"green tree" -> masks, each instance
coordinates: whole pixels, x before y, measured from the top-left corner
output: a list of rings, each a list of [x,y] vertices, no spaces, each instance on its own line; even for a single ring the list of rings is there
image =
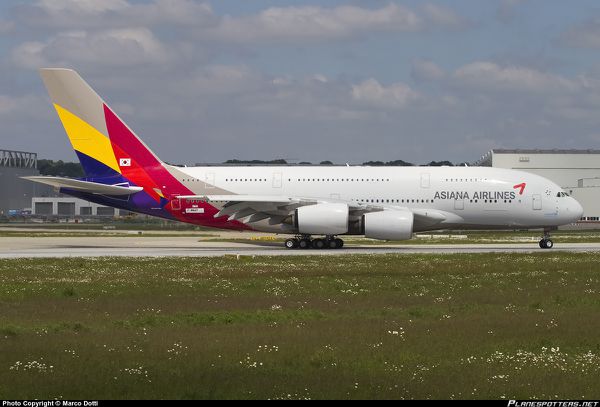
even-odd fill
[[[70,162],[64,162],[61,160],[57,161],[44,159],[40,159],[38,162],[38,169],[41,175],[56,176],[79,178],[85,176],[83,169],[80,163]]]

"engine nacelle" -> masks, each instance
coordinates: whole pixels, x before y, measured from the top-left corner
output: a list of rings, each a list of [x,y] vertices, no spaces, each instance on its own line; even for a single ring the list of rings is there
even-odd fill
[[[409,211],[393,210],[383,210],[385,211],[366,213],[364,216],[364,231],[365,237],[383,240],[406,240],[411,239],[413,230],[413,222],[414,220],[413,213]]]
[[[324,203],[313,205],[300,207],[296,209],[295,220],[296,226],[300,234],[317,234],[332,235],[343,234],[348,231],[348,224],[349,210],[347,204],[339,203]]]

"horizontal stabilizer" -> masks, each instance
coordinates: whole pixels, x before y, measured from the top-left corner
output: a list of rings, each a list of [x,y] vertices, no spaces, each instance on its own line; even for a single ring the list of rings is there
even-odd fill
[[[81,192],[85,192],[93,194],[118,196],[134,194],[143,190],[143,187],[136,187],[116,185],[108,185],[94,182],[84,181],[68,178],[44,176],[29,176],[21,178],[59,188],[66,188]]]

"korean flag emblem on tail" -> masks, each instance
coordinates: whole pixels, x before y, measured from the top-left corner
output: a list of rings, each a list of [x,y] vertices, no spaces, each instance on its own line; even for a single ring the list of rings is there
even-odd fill
[[[119,161],[119,166],[122,167],[130,167],[131,165],[131,159],[129,158],[120,158]]]

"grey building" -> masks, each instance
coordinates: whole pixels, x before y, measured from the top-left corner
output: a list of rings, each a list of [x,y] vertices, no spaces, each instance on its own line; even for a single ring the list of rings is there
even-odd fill
[[[32,214],[39,217],[48,216],[65,218],[84,217],[105,217],[126,216],[132,214],[129,211],[103,206],[73,197],[36,197],[30,200],[30,204],[32,208]]]
[[[580,202],[584,209],[582,221],[600,221],[600,150],[571,150],[517,149],[513,150],[505,149],[495,149],[488,152],[478,161],[476,165],[520,170],[536,174],[553,181]]]
[[[19,211],[26,209],[31,209],[31,201],[34,196],[49,196],[55,193],[51,187],[46,186],[19,178],[25,176],[32,176],[39,175],[37,168],[37,153],[5,150],[0,150],[0,215],[8,215],[10,210]]]

